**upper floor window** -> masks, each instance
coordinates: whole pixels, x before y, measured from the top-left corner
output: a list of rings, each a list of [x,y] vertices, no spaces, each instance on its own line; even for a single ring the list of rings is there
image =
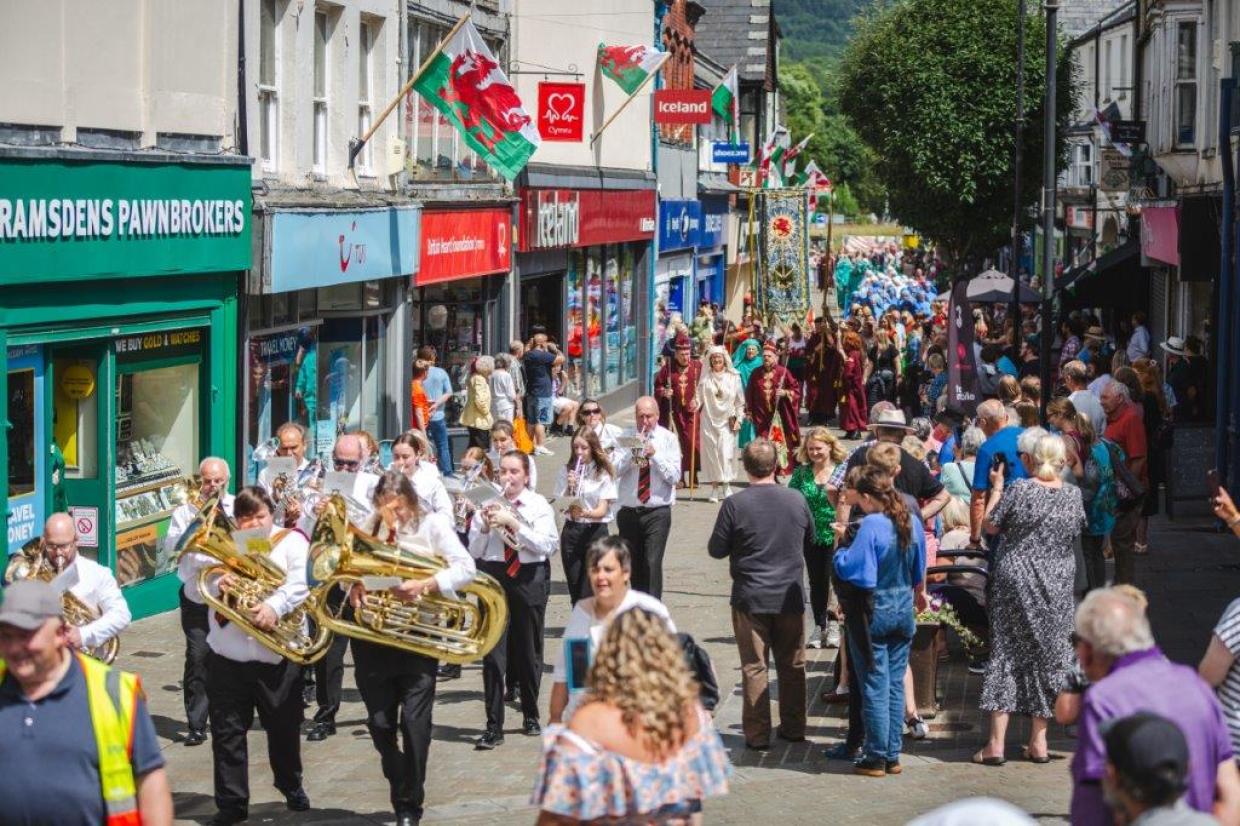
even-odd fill
[[[328,148],[328,82],[329,40],[328,15],[326,11],[316,10],[314,20],[313,73],[313,169],[315,173],[326,174],[326,168]]]
[[[360,23],[358,50],[358,112],[357,135],[361,137],[367,133],[372,123],[373,63],[374,41],[378,26],[374,23],[364,20]],[[372,174],[372,141],[367,141],[358,156],[357,161],[360,171],[366,174]]]
[[[1068,182],[1069,186],[1088,187],[1093,185],[1093,145],[1089,143],[1077,143],[1072,146],[1072,159]]]
[[[259,153],[263,171],[274,172],[277,164],[279,128],[278,111],[278,76],[277,27],[279,16],[278,0],[260,0],[258,97],[259,119]]]
[[[1181,146],[1192,146],[1195,142],[1195,134],[1197,110],[1197,22],[1183,22],[1176,25],[1175,79],[1174,94],[1174,121],[1176,145]]]

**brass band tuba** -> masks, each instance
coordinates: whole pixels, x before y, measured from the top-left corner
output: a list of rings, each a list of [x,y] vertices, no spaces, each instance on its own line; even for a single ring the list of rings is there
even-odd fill
[[[508,611],[503,589],[492,577],[479,573],[473,582],[458,591],[456,599],[439,594],[425,595],[413,602],[404,602],[387,591],[367,591],[352,620],[345,617],[343,608],[332,611],[323,599],[315,602],[315,615],[321,626],[350,637],[411,652],[452,664],[466,664],[482,658],[496,645],[506,625]],[[316,524],[311,546],[311,572],[323,593],[338,585],[346,589],[368,577],[397,577],[402,580],[429,578],[447,567],[445,562],[431,553],[410,553],[387,544],[350,523],[347,504],[342,496],[333,494]]]
[[[210,608],[239,627],[269,650],[297,664],[308,665],[325,656],[331,641],[332,633],[321,625],[307,632],[309,617],[319,597],[313,590],[306,601],[278,621],[272,631],[261,630],[252,621],[251,610],[265,600],[284,583],[286,572],[263,554],[239,551],[231,534],[232,522],[219,507],[219,496],[211,496],[188,529],[180,550],[206,554],[220,563],[203,568],[199,573],[198,583],[203,599]],[[224,574],[233,574],[235,583],[226,591],[214,596],[212,587]]]
[[[29,542],[17,553],[10,557],[4,575],[4,581],[6,585],[26,578],[51,583],[59,574],[45,558],[39,538]],[[100,612],[66,589],[61,596],[64,621],[72,626],[81,627],[100,618]],[[83,652],[107,664],[113,663],[119,651],[119,636],[113,636],[97,646],[83,649]]]

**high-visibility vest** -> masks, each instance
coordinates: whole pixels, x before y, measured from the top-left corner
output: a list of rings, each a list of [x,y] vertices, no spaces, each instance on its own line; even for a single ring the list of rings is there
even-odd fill
[[[141,819],[137,804],[137,790],[131,762],[134,726],[137,704],[143,693],[139,676],[109,666],[80,652],[77,656],[85,677],[88,701],[99,758],[100,779],[105,806],[107,826],[140,826]],[[5,677],[6,664],[0,659],[0,681]]]

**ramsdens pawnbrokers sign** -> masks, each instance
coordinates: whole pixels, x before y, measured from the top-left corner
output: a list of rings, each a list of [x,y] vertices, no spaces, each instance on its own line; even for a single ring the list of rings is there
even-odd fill
[[[54,161],[0,160],[0,284],[240,270],[250,267],[250,171],[246,165]]]

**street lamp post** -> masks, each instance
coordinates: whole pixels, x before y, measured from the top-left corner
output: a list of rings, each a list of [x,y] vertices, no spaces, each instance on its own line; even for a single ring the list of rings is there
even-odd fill
[[[1045,420],[1047,405],[1053,390],[1054,375],[1051,364],[1051,343],[1054,332],[1053,324],[1054,270],[1054,226],[1056,206],[1056,109],[1057,15],[1059,9],[1058,0],[1049,0],[1043,5],[1046,12],[1046,80],[1043,112],[1044,122],[1043,183],[1042,201],[1043,237],[1043,286],[1041,348],[1041,416]]]
[[[1019,262],[1021,213],[1022,209],[1022,171],[1023,147],[1024,99],[1026,0],[1019,0],[1017,26],[1016,109],[1014,123],[1013,169],[1014,173],[1014,202],[1011,232],[1011,252],[1009,264],[1009,275],[1013,283],[1013,291],[1009,310],[1014,322],[1013,344],[1018,350],[1020,345]]]

